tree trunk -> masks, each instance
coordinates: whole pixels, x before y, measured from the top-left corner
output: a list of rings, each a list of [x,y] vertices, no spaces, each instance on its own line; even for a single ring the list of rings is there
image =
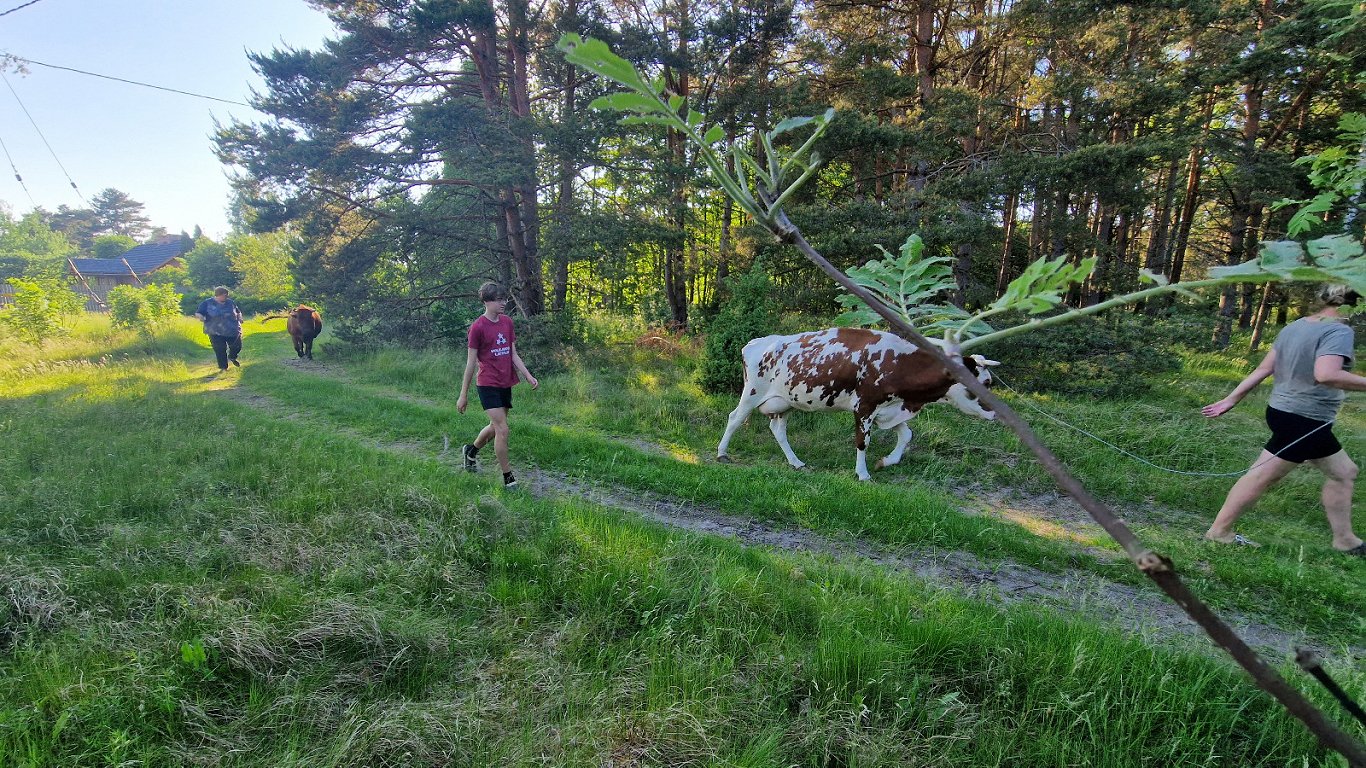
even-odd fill
[[[1254,353],[1258,350],[1263,334],[1266,322],[1270,314],[1272,304],[1270,300],[1273,293],[1273,282],[1268,282],[1264,284],[1252,329],[1249,353]]]
[[[1177,283],[1181,280],[1191,228],[1199,201],[1204,144],[1208,136],[1217,92],[1212,89],[1205,99],[1202,115],[1202,134],[1199,140],[1192,145],[1187,160],[1187,179],[1184,197],[1171,259],[1171,267],[1168,277],[1170,282]]]
[[[673,236],[665,243],[664,266],[664,286],[670,313],[670,324],[680,330],[688,327],[688,311],[686,257],[688,216],[686,179],[688,141],[682,133],[670,129],[666,138],[673,167],[669,221]],[[672,92],[682,98],[680,110],[685,116],[690,107],[690,75],[686,69],[666,67],[664,71],[665,82]],[[678,21],[676,59],[683,68],[689,59],[690,0],[680,0]]]
[[[1016,210],[1018,206],[1019,192],[1013,191],[1007,196],[1003,216],[1003,243],[999,265],[995,295],[999,297],[1004,294],[1007,286],[1013,278],[1011,266],[1012,258],[1011,247],[1016,225]]]
[[[565,308],[567,300],[571,231],[570,221],[575,211],[574,190],[575,165],[569,149],[565,147],[561,149],[558,166],[558,193],[555,204],[554,262],[552,266],[552,310],[561,311]],[[561,121],[566,131],[574,134],[579,124],[577,110],[576,90],[578,79],[578,68],[563,61],[561,70],[564,75],[561,109]],[[567,31],[575,30],[579,26],[578,13],[578,0],[567,0],[561,16],[561,27]]]

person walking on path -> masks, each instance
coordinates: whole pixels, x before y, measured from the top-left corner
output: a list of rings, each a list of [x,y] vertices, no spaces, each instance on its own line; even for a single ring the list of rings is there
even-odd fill
[[[479,288],[479,297],[484,305],[484,313],[473,322],[468,333],[467,359],[457,406],[458,412],[462,414],[467,410],[469,389],[478,367],[477,394],[489,421],[472,443],[461,446],[462,457],[466,471],[476,471],[478,452],[492,439],[506,490],[517,489],[517,482],[511,470],[508,451],[508,412],[512,406],[512,388],[518,381],[519,374],[535,391],[539,386],[538,380],[530,373],[516,350],[513,320],[504,313],[508,295],[501,285],[487,281]]]
[[[1342,320],[1340,306],[1355,306],[1359,295],[1342,285],[1327,285],[1318,292],[1321,309],[1284,327],[1261,363],[1226,397],[1201,409],[1206,418],[1222,416],[1270,376],[1275,380],[1265,415],[1272,436],[1252,467],[1235,483],[1205,536],[1209,541],[1260,546],[1232,529],[1239,517],[1267,491],[1301,463],[1310,462],[1325,476],[1321,499],[1332,533],[1332,548],[1350,555],[1366,558],[1366,544],[1353,530],[1351,520],[1352,495],[1358,468],[1331,431],[1347,391],[1366,391],[1366,377],[1349,372],[1354,358],[1354,333]]]
[[[236,366],[241,367],[238,358],[242,345],[242,328],[243,316],[239,308],[229,296],[229,290],[224,286],[219,286],[214,289],[214,296],[201,302],[194,315],[198,319],[204,324],[204,332],[208,335],[215,354],[220,372],[227,370],[229,362]]]

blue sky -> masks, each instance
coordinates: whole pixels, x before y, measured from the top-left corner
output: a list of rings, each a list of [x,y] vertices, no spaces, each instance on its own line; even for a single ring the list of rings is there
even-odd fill
[[[20,101],[0,81],[0,137],[10,157],[0,153],[0,202],[18,216],[38,205],[54,212],[59,205],[86,207],[63,173],[62,165],[87,200],[104,188],[115,187],[143,204],[152,223],[174,233],[199,226],[212,238],[228,234],[226,210],[229,197],[226,169],[212,154],[213,119],[259,121],[265,116],[247,107],[195,98],[30,64],[26,76],[6,70],[5,77]],[[19,9],[0,17],[0,52],[51,64],[241,102],[261,83],[250,67],[246,52],[285,47],[315,49],[334,32],[326,17],[300,0],[44,0],[19,8],[28,0],[0,0],[0,12]],[[55,160],[21,107],[20,100],[57,156]],[[11,158],[32,197],[15,181]]]

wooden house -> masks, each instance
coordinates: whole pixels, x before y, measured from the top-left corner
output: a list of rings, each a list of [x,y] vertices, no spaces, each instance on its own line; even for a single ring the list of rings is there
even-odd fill
[[[192,241],[179,237],[171,237],[162,241],[140,245],[124,253],[121,257],[112,259],[76,258],[68,259],[68,269],[76,279],[73,289],[85,297],[87,311],[100,312],[108,310],[105,300],[110,289],[118,285],[143,286],[150,274],[167,266],[183,266],[183,257],[193,245]]]

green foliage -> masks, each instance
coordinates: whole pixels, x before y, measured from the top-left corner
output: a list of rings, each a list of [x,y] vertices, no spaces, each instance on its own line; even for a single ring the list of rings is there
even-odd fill
[[[1366,296],[1366,261],[1363,257],[1363,247],[1360,241],[1348,235],[1334,235],[1310,240],[1304,243],[1286,240],[1264,242],[1258,258],[1240,264],[1211,269],[1210,274],[1215,278],[1261,282],[1273,280],[1344,283]]]
[[[94,215],[93,234],[98,235],[102,234],[126,236],[135,240],[146,237],[150,229],[150,221],[143,213],[144,205],[132,198],[128,194],[114,188],[106,188],[91,198],[90,205]]]
[[[0,311],[0,322],[12,330],[19,338],[32,343],[41,343],[63,333],[63,317],[80,312],[82,300],[67,287],[58,281],[45,279],[33,280],[10,278],[8,282],[13,286],[12,305]]]
[[[981,353],[1000,362],[1001,378],[1017,390],[1110,400],[1132,398],[1148,392],[1157,380],[1181,370],[1181,358],[1173,352],[1174,340],[1162,325],[1146,316],[1114,311],[1105,315],[1084,317],[1039,333],[1017,335],[982,348]],[[1024,318],[1009,318],[1023,323]]]
[[[937,329],[958,328],[969,314],[953,305],[938,305],[930,302],[940,295],[957,287],[952,272],[952,258],[945,256],[924,256],[925,244],[919,235],[913,234],[903,244],[898,255],[892,254],[880,245],[875,246],[886,258],[847,270],[847,274],[858,284],[872,292],[885,306],[922,331],[929,333]],[[844,311],[835,321],[842,325],[872,325],[882,322],[882,317],[856,297],[844,293],[837,298]]]
[[[53,230],[39,213],[34,212],[14,220],[0,207],[0,262],[3,266],[0,276],[59,279],[66,273],[66,258],[75,255],[75,248],[62,233]]]
[[[700,384],[704,391],[715,393],[738,392],[743,383],[744,369],[741,353],[744,345],[753,339],[771,334],[779,321],[773,297],[771,280],[760,264],[756,263],[748,272],[728,282],[729,298],[708,325],[700,373]]]
[[[124,254],[138,245],[137,241],[128,235],[110,234],[94,238],[92,249],[92,257],[103,259],[114,259],[119,258]]]
[[[292,255],[291,243],[292,237],[286,233],[266,233],[251,235],[234,235],[225,242],[225,253],[232,272],[241,277],[236,287],[240,293],[266,301],[282,302],[295,292],[294,279],[290,270]]]
[[[213,288],[219,285],[235,287],[240,277],[233,269],[225,245],[213,241],[207,238],[201,238],[184,258],[190,284],[195,289],[201,292],[212,292]]]
[[[1295,161],[1295,165],[1310,165],[1308,180],[1318,194],[1309,199],[1282,199],[1274,205],[1273,210],[1288,206],[1299,206],[1287,225],[1287,235],[1294,237],[1323,226],[1325,222],[1323,215],[1346,206],[1356,206],[1359,220],[1363,201],[1362,188],[1366,181],[1366,165],[1363,161],[1363,155],[1366,151],[1366,114],[1351,112],[1341,116],[1338,126],[1339,143],[1320,152],[1302,157]]]
[[[181,314],[180,297],[169,284],[152,284],[140,288],[128,285],[119,285],[111,289],[106,298],[114,325],[118,327],[134,328],[148,334],[156,327]]]
[[[718,123],[704,128],[706,116],[694,109],[683,110],[685,99],[669,91],[663,78],[647,79],[632,64],[613,53],[605,42],[571,33],[563,35],[556,45],[570,63],[630,88],[629,92],[608,94],[592,101],[590,108],[633,113],[620,121],[626,125],[657,125],[682,133],[692,144],[714,180],[738,206],[768,228],[787,228],[782,206],[815,174],[824,160],[815,150],[815,145],[834,120],[835,111],[829,108],[820,115],[782,119],[772,130],[755,134],[763,156],[757,158],[736,141],[717,149],[726,137],[725,127]],[[805,140],[794,149],[779,144],[784,135],[808,127],[813,128]],[[726,154],[735,170],[728,168]]]

